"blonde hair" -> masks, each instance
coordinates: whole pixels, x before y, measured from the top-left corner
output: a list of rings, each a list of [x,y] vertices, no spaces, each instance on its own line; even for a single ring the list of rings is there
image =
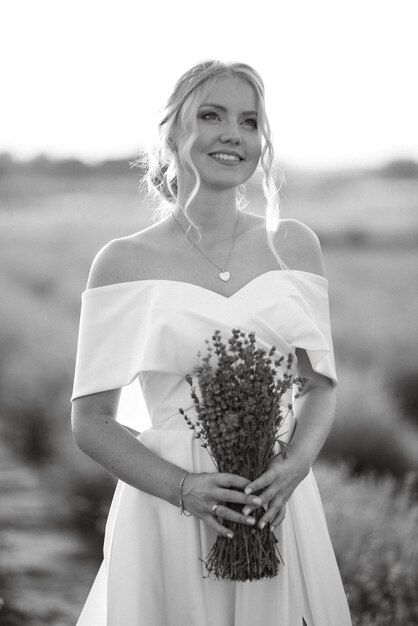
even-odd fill
[[[177,168],[173,145],[173,137],[178,126],[185,130],[188,137],[181,149],[181,160],[195,175],[195,185],[186,200],[183,211],[190,224],[186,236],[192,226],[197,230],[200,240],[200,233],[190,216],[188,210],[200,187],[200,175],[191,158],[190,151],[198,134],[197,117],[197,110],[218,78],[222,76],[238,77],[247,81],[254,90],[256,96],[258,112],[258,123],[262,136],[262,147],[259,165],[262,171],[262,188],[266,199],[265,212],[265,222],[269,246],[281,267],[287,269],[278,255],[273,242],[273,238],[278,229],[280,221],[279,191],[284,180],[283,172],[274,163],[274,151],[271,131],[265,108],[265,95],[264,84],[258,72],[247,64],[223,62],[216,60],[207,60],[196,65],[182,75],[175,85],[172,93],[162,113],[158,128],[159,138],[155,145],[141,155],[132,165],[139,165],[144,173],[140,186],[147,188],[149,198],[157,199],[158,204],[154,211],[154,219],[162,219],[170,213],[177,200],[178,189],[177,182]],[[237,208],[242,211],[246,205],[245,183],[237,188]],[[281,182],[277,188],[273,173],[275,169],[280,171]]]

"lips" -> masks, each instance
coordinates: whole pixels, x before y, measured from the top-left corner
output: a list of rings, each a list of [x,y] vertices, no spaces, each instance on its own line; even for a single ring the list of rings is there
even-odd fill
[[[243,160],[243,157],[239,154],[235,152],[225,151],[216,151],[218,152],[209,153],[209,157],[210,156],[219,162],[234,164],[232,163],[238,163]]]

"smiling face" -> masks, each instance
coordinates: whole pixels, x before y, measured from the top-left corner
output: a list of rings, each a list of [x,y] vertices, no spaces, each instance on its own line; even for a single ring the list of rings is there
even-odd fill
[[[259,162],[261,151],[261,136],[257,123],[257,99],[254,89],[245,79],[231,76],[221,76],[206,94],[197,111],[197,136],[190,150],[190,156],[201,177],[201,186],[213,189],[224,189],[238,186],[248,180],[254,172]],[[182,150],[191,133],[181,127],[176,134],[175,141],[178,149],[177,160],[179,179],[194,186],[195,178],[186,160],[182,158]]]

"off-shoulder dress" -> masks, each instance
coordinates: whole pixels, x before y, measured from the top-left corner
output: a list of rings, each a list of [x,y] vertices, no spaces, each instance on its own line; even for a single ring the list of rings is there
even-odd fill
[[[151,425],[137,438],[159,456],[191,472],[214,472],[215,468],[207,452],[194,437],[178,410],[181,406],[193,415],[190,387],[184,377],[193,371],[199,350],[206,351],[205,341],[217,328],[228,337],[233,327],[255,332],[258,344],[268,350],[274,345],[279,353],[286,355],[299,347],[305,349],[314,370],[337,382],[330,326],[327,280],[319,275],[297,270],[272,270],[258,276],[228,298],[192,283],[171,280],[149,279],[121,283],[90,289],[83,293],[73,398],[128,385],[137,379]],[[289,498],[284,521],[275,531],[284,563],[275,578],[252,582],[219,581],[207,575],[200,558],[205,558],[216,537],[215,532],[197,518],[180,515],[176,506],[118,481],[107,522],[104,545],[104,559],[76,626],[301,626],[350,626],[351,621],[345,593],[330,538],[318,488],[312,470]],[[290,439],[298,417],[289,413],[281,436]]]

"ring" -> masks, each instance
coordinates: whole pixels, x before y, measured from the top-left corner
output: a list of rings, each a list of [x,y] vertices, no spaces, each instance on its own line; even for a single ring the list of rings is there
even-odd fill
[[[212,507],[213,514],[216,515],[217,507],[218,509],[219,505],[218,503],[216,504]]]

